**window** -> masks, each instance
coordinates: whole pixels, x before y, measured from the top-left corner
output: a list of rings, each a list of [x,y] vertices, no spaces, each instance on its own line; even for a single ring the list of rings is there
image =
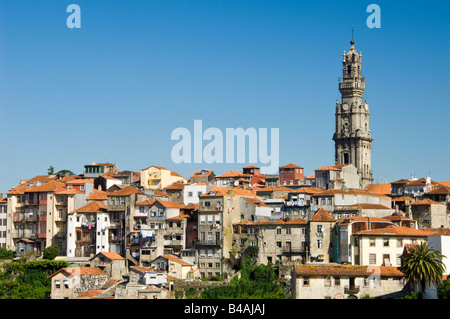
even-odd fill
[[[286,228],[286,234],[291,234],[291,228]]]
[[[210,207],[211,205],[212,204],[208,201],[205,201],[204,204],[205,207]]]
[[[369,238],[369,246],[371,247],[375,247],[375,238]]]
[[[319,239],[318,241],[317,239],[317,248],[323,248],[323,241]]]
[[[206,216],[204,215],[200,215],[200,224],[205,224],[206,222]]]
[[[376,264],[376,254],[369,254],[369,264],[372,264],[370,265]]]
[[[336,286],[340,286],[340,277],[334,277],[334,285]]]
[[[60,287],[60,280],[55,280],[55,287],[59,289]]]
[[[303,286],[309,286],[309,277],[303,277]]]
[[[193,192],[188,192],[188,197],[192,197],[193,196]]]
[[[389,238],[384,238],[383,241],[383,246],[385,247],[389,247]]]
[[[397,247],[402,247],[403,245],[403,239],[397,239]]]
[[[281,228],[277,228],[276,232],[277,234],[281,234]]]
[[[64,286],[65,288],[69,288],[69,280],[64,280]]]

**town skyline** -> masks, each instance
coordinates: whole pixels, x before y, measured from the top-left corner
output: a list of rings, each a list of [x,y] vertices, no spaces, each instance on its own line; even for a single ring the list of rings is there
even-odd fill
[[[194,120],[202,119],[206,127],[216,127],[224,131],[228,127],[280,128],[279,165],[293,163],[304,167],[306,175],[314,174],[314,169],[334,164],[334,103],[339,97],[338,78],[341,74],[342,52],[349,50],[353,24],[355,48],[363,54],[363,71],[367,84],[363,99],[367,99],[371,108],[371,129],[373,138],[372,163],[374,183],[387,183],[403,178],[428,176],[437,181],[450,181],[450,173],[446,161],[450,153],[445,136],[449,112],[445,91],[448,86],[449,22],[445,15],[450,6],[444,2],[424,7],[419,3],[381,4],[381,29],[369,29],[366,24],[368,3],[351,2],[343,7],[341,3],[313,4],[287,3],[283,6],[268,2],[234,4],[194,2],[190,5],[156,4],[82,4],[82,27],[78,31],[65,27],[67,4],[29,4],[25,10],[17,10],[18,3],[1,4],[1,81],[2,103],[0,110],[4,123],[0,129],[2,150],[8,155],[0,159],[0,193],[6,193],[22,179],[46,174],[49,166],[81,173],[84,165],[94,162],[110,162],[125,170],[139,171],[151,165],[159,165],[177,172],[187,178],[198,169],[212,169],[218,174],[239,169],[251,163],[213,164],[174,164],[170,157],[170,150],[175,143],[169,135],[177,126],[192,128]],[[56,147],[43,147],[47,142]]]

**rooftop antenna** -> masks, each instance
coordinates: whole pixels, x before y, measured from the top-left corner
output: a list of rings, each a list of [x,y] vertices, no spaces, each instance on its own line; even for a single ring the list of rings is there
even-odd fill
[[[352,24],[352,41],[354,41],[354,27]]]

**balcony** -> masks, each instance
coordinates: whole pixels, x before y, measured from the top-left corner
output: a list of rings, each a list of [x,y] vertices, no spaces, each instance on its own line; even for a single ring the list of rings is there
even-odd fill
[[[47,221],[47,216],[45,215],[41,216],[39,216],[38,219],[39,222],[43,222]]]
[[[25,201],[25,205],[38,205],[38,200],[30,199],[26,199]]]
[[[355,294],[359,293],[359,289],[360,290],[359,286],[351,285],[349,286],[345,286],[344,289],[344,293],[347,294]]]
[[[39,200],[39,205],[47,205],[47,200],[46,199],[44,200]]]
[[[24,238],[31,239],[35,239],[37,234],[31,231],[25,230],[17,230],[12,233],[12,237],[15,239],[20,239]]]

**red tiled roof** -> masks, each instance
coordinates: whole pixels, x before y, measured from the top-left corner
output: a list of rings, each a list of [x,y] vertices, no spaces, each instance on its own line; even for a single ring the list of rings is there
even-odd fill
[[[107,196],[129,196],[133,194],[145,194],[133,186],[128,186],[113,192],[107,194]]]
[[[120,260],[125,259],[124,257],[119,254],[115,252],[103,252],[99,253],[111,260]]]
[[[334,222],[335,220],[331,215],[329,211],[323,210],[325,209],[320,208],[320,209],[316,211],[316,212],[313,216],[310,221],[325,222]]]
[[[161,255],[160,257],[167,259],[176,263],[180,264],[184,266],[191,266],[193,265],[173,255]]]
[[[375,270],[369,266],[355,265],[296,265],[295,268],[296,274],[299,276],[365,276],[370,276]],[[396,276],[396,277],[405,275],[396,267],[391,267],[381,266],[376,268],[376,270],[380,276],[387,276],[391,277]]]
[[[388,195],[391,194],[391,184],[369,184],[364,188],[370,192],[378,194]]]
[[[107,211],[107,207],[101,202],[97,201],[93,201],[82,207],[78,209],[71,212],[70,214],[81,213],[96,213],[105,212]]]
[[[106,191],[102,191],[94,188],[92,192],[88,194],[87,199],[88,200],[107,200],[107,193]]]
[[[432,205],[430,204],[437,205],[444,205],[443,203],[437,202],[429,199],[425,199],[423,200],[409,204],[412,205]]]
[[[89,290],[82,293],[77,296],[77,298],[89,298],[94,297],[100,294],[106,290],[104,289],[100,289],[96,290]]]
[[[355,235],[380,235],[387,236],[385,235],[406,236],[428,236],[433,234],[431,232],[419,229],[415,229],[407,227],[401,227],[394,225],[390,225],[388,226],[383,228],[379,228],[370,230],[366,230],[360,231],[355,233]]]
[[[244,175],[240,172],[235,170],[231,170],[227,172],[217,176],[215,176],[219,178],[224,177],[231,177],[242,176]]]
[[[58,271],[48,277],[53,277],[57,274],[60,273],[64,273],[67,275],[107,275],[104,271],[97,267],[70,267],[66,268],[62,268],[58,270]]]
[[[278,167],[281,168],[303,168],[303,167],[296,165],[292,163],[289,163],[289,164],[282,166]]]

